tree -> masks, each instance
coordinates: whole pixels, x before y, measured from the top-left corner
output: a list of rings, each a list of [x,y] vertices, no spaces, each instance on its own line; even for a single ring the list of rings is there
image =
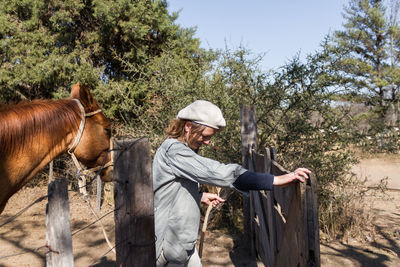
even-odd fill
[[[0,0],[0,102],[17,101],[21,99],[65,97],[72,84],[77,82],[86,83],[97,90],[95,92],[110,116],[121,116],[116,110],[121,97],[127,97],[139,103],[146,97],[146,91],[136,85],[136,81],[143,79],[144,73],[138,71],[134,72],[128,66],[142,66],[150,64],[164,53],[176,56],[181,55],[188,58],[197,56],[200,44],[193,36],[193,30],[180,28],[174,24],[177,14],[168,14],[166,1],[156,0],[94,0],[90,1],[76,0]]]
[[[329,55],[327,66],[336,72],[337,80],[345,90],[348,95],[357,96],[365,101],[364,102],[373,107],[369,118],[373,120],[373,132],[385,130],[384,120],[390,106],[399,101],[400,81],[398,75],[400,70],[398,62],[399,55],[398,50],[399,35],[400,31],[396,21],[396,16],[392,16],[392,19],[388,19],[386,15],[386,9],[382,0],[352,0],[345,9],[344,18],[345,19],[344,30],[334,32],[333,37],[328,41],[324,43],[323,47]]]

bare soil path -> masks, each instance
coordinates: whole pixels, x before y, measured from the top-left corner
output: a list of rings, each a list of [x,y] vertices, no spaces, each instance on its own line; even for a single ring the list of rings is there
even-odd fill
[[[361,243],[355,240],[350,239],[346,242],[331,242],[321,241],[321,260],[322,266],[332,267],[337,266],[360,266],[367,267],[400,266],[400,155],[389,155],[379,154],[372,157],[366,157],[360,160],[360,163],[352,168],[353,172],[357,174],[361,179],[367,178],[367,185],[374,186],[383,178],[387,178],[387,187],[396,190],[388,190],[388,199],[372,199],[374,204],[372,208],[369,212],[374,216],[375,231],[370,233],[372,238],[369,242]]]
[[[45,256],[47,251],[46,244],[45,227],[46,199],[28,210],[15,220],[0,229],[0,266],[45,266]],[[70,191],[69,195],[70,205],[71,227],[73,246],[74,260],[75,266],[115,266],[115,257],[112,252],[108,252],[109,248],[105,241],[99,224],[97,223],[80,232],[77,231],[95,221],[95,217],[92,214],[88,206],[83,201],[81,195]],[[47,186],[43,186],[33,188],[25,187],[10,199],[4,211],[0,217],[0,225],[10,217],[41,196],[47,195]],[[111,242],[114,242],[114,223],[113,212],[102,220]],[[112,207],[107,205],[103,205],[101,215],[105,214],[112,211]],[[95,198],[90,201],[95,208]]]
[[[349,239],[346,243],[321,241],[321,260],[322,266],[360,266],[367,267],[400,266],[400,191],[391,191],[390,195],[393,199],[376,201],[373,209],[369,211],[375,215],[375,222],[376,230],[373,234],[374,242],[364,243]],[[14,221],[0,228],[0,267],[29,266],[45,266],[45,256],[47,250],[44,246],[46,242],[45,231],[45,219],[46,199],[28,210]],[[247,266],[251,267],[264,266],[258,260],[249,258],[240,236],[230,236],[214,230],[206,235],[205,244],[203,252],[203,266],[207,267],[216,266]],[[96,223],[84,230],[73,235],[73,249],[75,266],[93,266],[102,267],[115,266],[115,255],[110,250],[104,239],[100,226]],[[381,156],[362,160],[353,170],[363,176],[367,176],[371,184],[386,176],[388,177],[389,187],[400,188],[400,156]],[[47,194],[47,186],[26,187],[11,198],[4,211],[0,216],[0,224],[39,197]],[[72,234],[95,220],[88,207],[83,201],[79,193],[69,192]],[[102,207],[101,215],[112,212],[102,220],[111,241],[114,244],[114,220],[111,206],[105,203]],[[93,207],[96,200],[92,199]]]
[[[375,216],[374,224],[375,226],[375,232],[371,233],[373,240],[369,242],[362,243],[350,238],[347,242],[333,242],[321,241],[321,264],[326,267],[347,266],[378,267],[388,266],[386,267],[400,266],[400,192],[389,192],[391,200],[378,200],[371,211]]]

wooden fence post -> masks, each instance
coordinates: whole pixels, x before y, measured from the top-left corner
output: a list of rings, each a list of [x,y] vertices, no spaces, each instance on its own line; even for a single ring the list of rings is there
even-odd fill
[[[116,259],[118,266],[135,267],[150,266],[155,266],[155,244],[154,221],[153,187],[152,182],[152,161],[150,153],[150,147],[147,137],[142,139],[121,141],[117,140],[114,141],[115,154],[114,155],[114,181],[115,219]]]
[[[307,258],[308,260],[308,266],[321,266],[320,259],[320,249],[319,232],[318,209],[318,204],[317,185],[317,181],[313,172],[310,176],[305,187],[305,192],[304,203],[305,201],[304,208],[305,206],[304,217],[307,218],[305,223],[306,225],[306,248],[308,252]]]
[[[46,266],[55,267],[61,266],[66,267],[74,266],[72,248],[72,241],[70,225],[69,203],[68,196],[68,184],[66,179],[57,179],[48,185],[48,203],[46,209],[46,240],[49,251],[46,255]]]
[[[269,242],[268,246],[269,254],[269,258],[262,259],[266,266],[275,266],[275,257],[277,253],[276,241],[277,237],[275,219],[274,196],[274,190],[270,191],[263,191],[264,198],[263,196],[263,202],[265,210],[265,219],[266,225],[264,226],[268,234],[268,238],[267,242]],[[275,159],[276,154],[274,148],[264,148],[264,172],[270,174],[272,170],[272,163]]]
[[[250,149],[257,149],[257,138],[256,115],[255,106],[241,106],[240,112],[241,122],[242,151],[242,167],[249,169],[250,165],[250,161],[249,154]],[[254,257],[255,253],[255,249],[253,239],[253,226],[251,221],[254,216],[253,210],[251,207],[251,201],[250,197],[243,197],[243,205],[244,227],[245,243],[250,249],[249,254]]]

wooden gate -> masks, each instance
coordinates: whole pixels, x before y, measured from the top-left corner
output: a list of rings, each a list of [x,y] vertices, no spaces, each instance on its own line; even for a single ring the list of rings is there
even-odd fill
[[[320,266],[319,231],[316,187],[317,183],[315,177],[312,173],[306,184],[299,183],[285,187],[274,187],[274,191],[251,191],[247,204],[244,208],[245,220],[248,226],[248,240],[253,252],[257,254],[266,266],[298,267],[307,266]],[[255,111],[254,107],[245,106],[241,108],[242,128],[242,153],[243,165],[250,170],[280,175],[289,173],[275,161],[276,151],[272,148],[265,149],[263,155],[256,152],[257,143],[256,137]]]

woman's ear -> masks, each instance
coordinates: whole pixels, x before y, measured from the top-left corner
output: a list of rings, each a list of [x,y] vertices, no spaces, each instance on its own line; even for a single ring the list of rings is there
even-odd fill
[[[189,121],[185,122],[185,124],[184,129],[186,133],[190,132],[191,126],[192,128],[192,123]]]

